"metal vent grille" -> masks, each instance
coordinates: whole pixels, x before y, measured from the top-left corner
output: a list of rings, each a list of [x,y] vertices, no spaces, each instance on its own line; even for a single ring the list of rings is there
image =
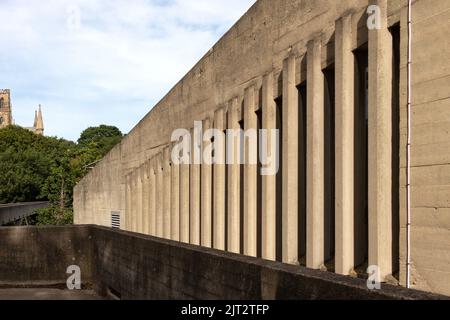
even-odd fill
[[[111,212],[111,227],[115,229],[120,229],[120,212]]]

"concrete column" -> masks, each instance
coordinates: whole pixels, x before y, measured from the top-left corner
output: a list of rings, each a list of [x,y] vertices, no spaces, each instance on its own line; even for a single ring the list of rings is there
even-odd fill
[[[190,200],[190,193],[189,189],[190,185],[190,169],[189,163],[181,163],[180,166],[180,191],[179,189],[180,197],[180,241],[185,243],[189,243],[189,224],[190,216],[189,218],[190,204],[189,206]]]
[[[163,209],[164,211],[163,205],[164,201],[163,200],[163,176],[162,159],[162,155],[158,154],[155,160],[156,184],[155,183],[156,193],[156,236],[162,238],[163,238],[164,234],[163,225]]]
[[[199,135],[201,135],[196,128],[191,130],[191,138],[192,136],[191,145],[191,154],[190,177],[190,243],[194,245],[200,245],[200,211],[201,207],[200,202],[200,188],[201,170],[199,162],[199,154],[201,154],[201,140],[199,140]]]
[[[138,194],[137,185],[138,187],[138,176],[136,170],[132,172],[131,198],[132,197],[131,205],[132,217],[131,215],[132,225],[132,230],[133,232],[137,232],[137,214],[138,210],[137,206]]]
[[[262,176],[262,258],[275,261],[276,259],[276,173],[272,174]],[[277,118],[276,111],[276,105],[273,93],[273,73],[271,72],[264,76],[262,90],[262,129],[267,130],[266,137],[266,144],[264,147],[266,151],[267,157],[273,157],[275,156],[268,153],[272,150],[272,146],[278,142],[272,140],[272,130],[276,130],[276,122]]]
[[[354,56],[352,50],[352,16],[348,15],[336,21],[335,44],[335,271],[339,274],[348,275],[354,267],[354,71],[355,73]]]
[[[179,190],[180,186],[179,177],[179,164],[173,163],[172,160],[171,173],[171,239],[175,241],[180,241],[180,202],[179,204],[180,197]]]
[[[165,239],[171,239],[171,157],[170,148],[166,147],[163,152],[163,231],[163,235]]]
[[[257,168],[258,150],[257,146],[258,142],[257,138],[258,120],[256,112],[255,91],[255,87],[251,86],[245,90],[244,99],[244,127],[245,132],[244,143],[245,156],[244,173],[244,254],[250,256],[256,257],[257,253],[257,201],[258,197],[257,192]]]
[[[241,144],[240,129],[239,121],[241,109],[238,103],[238,99],[234,98],[230,103],[227,116],[228,116],[228,123],[227,128],[231,130],[235,135],[232,136],[228,131],[227,138],[227,143],[229,154],[227,154],[228,172],[227,200],[228,220],[228,243],[227,250],[234,253],[240,253],[240,182]]]
[[[125,212],[126,212],[125,221],[125,230],[130,231],[131,231],[132,222],[131,221],[132,212],[131,205],[131,176],[127,174],[126,179],[126,183],[125,188],[126,192],[125,197],[125,203],[126,207]]]
[[[374,265],[379,267],[380,280],[382,281],[392,273],[392,209],[391,205],[392,199],[391,191],[392,173],[392,58],[393,51],[392,44],[392,38],[387,26],[387,0],[370,1],[371,3],[379,6],[381,10],[381,29],[369,30],[369,85],[368,146],[369,151],[368,170],[368,180],[369,250],[369,266]]]
[[[291,56],[283,62],[283,78],[282,115],[283,135],[282,139],[283,147],[282,197],[282,259],[284,263],[294,264],[298,264],[298,168],[299,164],[298,145],[298,135],[299,129],[298,116],[299,112],[298,107],[298,92],[295,81],[296,61],[295,56]]]
[[[324,159],[324,75],[322,71],[321,64],[322,48],[320,39],[316,39],[309,42],[307,48],[307,251],[307,256],[306,263],[308,268],[317,269],[324,267]]]
[[[141,222],[142,226],[141,231],[144,234],[149,234],[149,183],[148,164],[147,162],[142,165],[141,169],[142,183],[142,211]]]
[[[156,199],[157,201],[156,194],[157,190],[156,185],[155,164],[154,159],[151,159],[149,165],[149,186],[150,184],[149,191],[149,234],[153,236],[156,236]]]
[[[202,149],[203,153],[203,158],[204,160],[201,166],[201,245],[205,247],[212,247],[212,167],[211,162],[212,156],[211,152],[205,155],[205,150],[210,150],[211,141],[202,141],[203,145]],[[203,128],[204,132],[211,128],[211,121],[207,119],[203,121]]]
[[[137,210],[136,217],[136,232],[141,233],[142,233],[143,229],[142,221],[143,213],[143,172],[141,167],[140,167],[136,169],[137,179],[137,193],[136,206]]]
[[[226,147],[225,144],[221,145],[216,140],[214,143],[215,161],[216,161],[213,167],[214,171],[214,178],[213,209],[214,220],[213,229],[213,234],[214,238],[213,245],[215,249],[221,250],[225,250],[225,159],[225,151]],[[220,109],[215,112],[214,119],[214,128],[223,132],[225,129],[225,113],[223,109]]]

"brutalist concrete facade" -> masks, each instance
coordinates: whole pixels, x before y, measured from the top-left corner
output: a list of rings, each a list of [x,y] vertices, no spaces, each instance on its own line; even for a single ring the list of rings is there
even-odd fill
[[[407,27],[407,0],[277,0],[259,0],[198,63],[75,188],[75,223],[111,226],[111,213],[120,213],[122,229],[292,264],[304,264],[311,269],[325,269],[346,275],[359,271],[357,266],[379,265],[383,281],[397,277],[401,285],[405,285],[406,237]],[[411,243],[413,288],[450,295],[450,151],[450,111],[449,107],[450,89],[450,2],[446,0],[417,0],[413,2],[412,72]],[[192,129],[195,121],[223,130],[237,126],[282,129],[281,173],[272,178],[256,178],[254,167],[172,165],[170,161],[171,133],[178,128]],[[367,21],[372,13],[379,14],[380,27],[369,31]],[[370,5],[376,5],[379,11],[367,11]]]

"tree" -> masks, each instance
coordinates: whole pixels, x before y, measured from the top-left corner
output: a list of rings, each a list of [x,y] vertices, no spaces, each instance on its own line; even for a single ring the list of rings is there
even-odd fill
[[[52,168],[56,166],[58,161],[65,153],[68,148],[76,147],[75,143],[64,140],[36,135],[25,129],[15,126],[8,126],[7,128],[0,130],[0,203],[20,202],[33,201],[48,198],[46,194],[42,194],[42,188],[51,173]]]
[[[80,137],[77,142],[80,147],[87,148],[92,148],[97,150],[99,155],[103,156],[111,150],[114,146],[120,142],[123,136],[122,132],[115,126],[101,125],[97,127],[90,127],[85,130],[81,133]]]
[[[123,135],[117,127],[104,125],[97,127],[91,127],[83,131],[81,134],[76,147],[72,147],[67,149],[64,155],[58,158],[57,165],[52,168],[51,174],[47,179],[43,186],[42,193],[47,195],[51,205],[47,210],[42,210],[38,216],[38,223],[41,224],[65,224],[72,220],[73,214],[72,204],[73,202],[73,189],[76,184],[89,170],[90,165],[101,159],[122,139]]]
[[[46,137],[35,134],[25,129],[15,126],[10,126],[0,130],[0,203],[23,202],[41,200],[48,200],[50,204],[48,208],[37,210],[37,223],[58,225],[71,223],[73,215],[72,205],[73,201],[73,188],[88,171],[89,165],[101,159],[113,146],[119,142],[123,135],[117,127],[102,125],[101,126],[87,129],[81,134],[78,144],[73,142],[53,137]]]

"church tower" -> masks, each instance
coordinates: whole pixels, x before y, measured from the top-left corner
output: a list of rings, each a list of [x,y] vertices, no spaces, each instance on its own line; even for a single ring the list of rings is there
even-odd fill
[[[44,133],[44,127],[42,113],[41,105],[39,105],[39,109],[38,110],[36,114],[35,112],[34,130],[35,133],[39,135],[43,135]]]
[[[10,90],[8,89],[3,89],[1,90],[0,91],[0,129],[12,124],[12,114],[11,107],[10,94]]]
[[[0,129],[1,129],[14,124],[12,116],[12,109],[11,104],[10,89],[0,89]],[[35,111],[35,115],[34,120],[33,127],[23,127],[39,135],[44,135],[44,126],[42,112],[42,108],[39,104],[39,109]]]

